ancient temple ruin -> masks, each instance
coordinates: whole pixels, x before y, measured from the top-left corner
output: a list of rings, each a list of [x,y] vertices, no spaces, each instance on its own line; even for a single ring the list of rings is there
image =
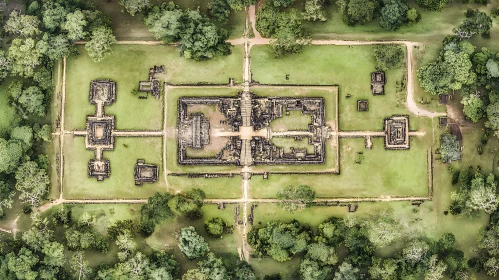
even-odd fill
[[[154,67],[149,69],[149,76],[148,81],[139,81],[138,93],[139,92],[143,92],[150,93],[157,99],[159,99],[160,95],[160,80],[155,78],[156,74],[164,74],[165,70],[164,65],[158,66],[154,65]]]
[[[386,82],[385,73],[381,71],[377,71],[379,72],[372,72],[371,75],[371,88],[373,95],[384,95],[384,86]]]
[[[385,149],[392,150],[405,150],[410,148],[409,141],[409,116],[393,116],[389,118],[386,118],[384,123],[385,137]]]
[[[157,165],[150,164],[146,164],[144,160],[140,159],[138,159],[134,169],[134,174],[135,184],[136,186],[140,186],[144,183],[153,183],[157,181],[158,180],[159,170]]]
[[[104,107],[113,104],[116,100],[116,83],[109,80],[95,80],[90,83],[89,101],[96,106],[96,114],[87,116],[85,136],[85,141],[86,149],[94,151],[95,155],[94,159],[91,159],[88,165],[88,178],[96,178],[99,182],[109,177],[111,172],[109,160],[103,158],[103,151],[107,151],[114,150],[115,140],[113,133],[115,126],[115,117],[112,115],[105,115]]]
[[[178,157],[178,165],[236,165],[243,166],[263,164],[322,164],[325,160],[325,141],[329,136],[330,128],[325,125],[325,111],[323,98],[307,97],[260,97],[248,92],[243,92],[237,97],[182,97],[178,99],[177,145]],[[284,117],[291,111],[298,111],[302,114],[311,116],[311,122],[307,129],[296,131],[273,132],[270,127],[270,123],[276,119]],[[210,120],[208,116],[194,109],[196,105],[215,106],[218,111],[222,113],[226,119],[219,121],[229,129],[221,132],[214,132],[210,126]],[[213,141],[212,137],[228,137],[227,143],[215,156],[201,157],[188,155],[189,149],[202,149]],[[270,141],[274,137],[285,137],[297,140],[308,139],[308,144],[313,146],[313,152],[308,152],[307,149],[291,147],[289,151],[275,145]]]

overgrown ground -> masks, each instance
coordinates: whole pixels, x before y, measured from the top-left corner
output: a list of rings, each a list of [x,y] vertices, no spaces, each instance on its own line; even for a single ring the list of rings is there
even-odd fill
[[[199,234],[203,236],[208,243],[211,251],[215,253],[219,256],[227,257],[230,262],[234,262],[239,259],[238,250],[241,246],[241,230],[236,226],[233,233],[224,235],[222,238],[214,238],[209,236],[204,227],[204,221],[214,217],[220,217],[230,225],[234,225],[235,207],[241,207],[236,204],[227,205],[225,209],[219,210],[217,205],[205,205],[201,208],[204,214],[202,219],[193,221],[181,215],[167,220],[157,226],[155,232],[149,237],[145,239],[139,236],[134,237],[140,251],[150,252],[152,249],[157,250],[165,250],[175,255],[175,259],[179,262],[181,269],[181,274],[187,270],[196,266],[197,262],[187,260],[178,248],[174,233],[182,227],[190,226],[194,226]],[[97,217],[94,227],[97,231],[107,236],[107,228],[119,220],[130,219],[138,223],[140,219],[140,209],[141,205],[133,204],[123,204],[119,205],[105,204],[90,204],[88,205],[78,205],[72,206],[72,215],[73,219],[78,219],[82,213],[87,212]],[[112,241],[108,254],[102,254],[98,252],[91,252],[87,253],[87,258],[93,267],[102,263],[108,263],[113,264],[116,260],[117,247]]]
[[[130,16],[117,1],[105,1],[93,0],[97,8],[112,19],[111,26],[115,35],[118,40],[130,40],[134,41],[147,40],[155,40],[154,36],[142,22],[142,15]],[[231,12],[228,24],[225,26],[230,33],[230,38],[237,38],[242,37],[245,24],[245,11],[240,11],[238,12]],[[173,2],[178,5],[183,9],[192,9],[194,10],[199,8],[201,12],[206,12],[208,1],[200,0],[174,0]],[[158,3],[163,1],[151,1]]]

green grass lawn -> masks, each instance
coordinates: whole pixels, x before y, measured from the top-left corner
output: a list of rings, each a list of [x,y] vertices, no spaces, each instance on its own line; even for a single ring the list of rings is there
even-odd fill
[[[289,115],[285,115],[287,114],[283,112],[283,116],[274,120],[270,123],[270,128],[274,131],[283,131],[304,130],[308,130],[308,125],[312,123],[311,114],[304,114],[299,111],[289,111]]]
[[[387,82],[385,86],[385,96],[373,96],[370,87],[370,73],[374,71],[376,66],[373,54],[373,46],[307,46],[302,53],[278,59],[273,57],[268,46],[258,46],[252,48],[252,67],[253,79],[262,83],[277,84],[332,84],[339,85],[339,103],[340,109],[339,126],[340,130],[381,130],[383,126],[383,119],[394,114],[407,114],[405,107],[405,91],[401,94],[397,94],[396,83],[402,80],[404,76],[405,68],[394,69],[386,72]],[[369,112],[357,112],[357,103],[358,99],[365,99],[369,101]],[[286,81],[286,74],[290,75]],[[350,99],[345,97],[350,94]]]
[[[64,171],[64,198],[69,199],[102,199],[125,198],[147,198],[159,191],[166,191],[166,184],[164,181],[162,165],[162,138],[129,138],[117,137],[115,141],[115,149],[112,151],[104,151],[104,158],[109,159],[111,166],[111,177],[99,183],[95,178],[87,178],[87,166],[89,161],[94,155],[93,151],[86,151],[83,137],[72,138],[66,135],[64,145],[65,168]],[[159,178],[158,182],[151,184],[145,184],[140,187],[134,185],[134,167],[137,159],[143,159],[148,163],[159,165]]]
[[[410,150],[398,151],[388,151],[383,148],[383,138],[373,138],[373,150],[366,150],[363,138],[340,139],[340,175],[270,175],[267,181],[256,175],[251,180],[250,191],[253,198],[270,198],[275,197],[277,192],[284,186],[291,185],[305,184],[310,186],[316,191],[317,197],[368,197],[391,196],[424,196],[428,195],[427,152],[428,146],[426,140],[412,137]],[[358,156],[358,152],[363,152],[364,159],[358,164],[354,163]],[[431,139],[431,134],[425,137]]]
[[[186,176],[167,176],[168,184],[168,191],[172,193],[182,192],[186,192],[194,188],[202,189],[206,194],[206,198],[224,198],[228,199],[235,198],[242,198],[242,180],[238,173],[236,175],[230,178],[229,177],[215,178],[189,178]]]
[[[121,45],[114,45],[112,54],[99,63],[92,62],[82,47],[78,47],[81,54],[68,60],[67,73],[66,100],[66,117],[65,121],[66,129],[84,129],[86,115],[95,113],[95,106],[90,105],[88,98],[90,82],[95,79],[110,79],[117,82],[117,100],[115,104],[106,107],[106,113],[116,115],[117,129],[162,129],[162,102],[152,98],[140,101],[137,96],[132,95],[131,91],[137,88],[139,80],[147,80],[149,68],[155,65],[165,65],[166,73],[166,81],[173,83],[228,83],[230,77],[234,77],[238,82],[242,77],[242,47],[234,47],[231,56],[219,57],[209,61],[198,62],[182,58],[173,46]]]

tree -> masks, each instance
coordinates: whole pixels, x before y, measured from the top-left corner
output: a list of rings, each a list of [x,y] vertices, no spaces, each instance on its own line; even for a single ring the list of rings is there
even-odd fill
[[[384,71],[401,67],[405,54],[403,49],[401,46],[393,44],[386,45],[379,45],[375,46],[373,51],[377,64],[377,68]]]
[[[281,28],[273,37],[274,39],[270,41],[271,50],[275,58],[280,58],[287,54],[293,54],[301,52],[303,50],[304,46],[309,44],[309,40],[305,39],[301,39],[297,37],[293,31],[289,28]]]
[[[371,215],[369,220],[365,222],[368,228],[367,235],[370,241],[377,247],[384,247],[393,243],[398,240],[402,237],[402,229],[399,223],[392,219],[390,214],[383,212],[375,215]]]
[[[335,274],[334,280],[356,280],[360,279],[359,273],[359,269],[358,268],[354,268],[351,264],[347,262],[343,262],[339,267]]]
[[[23,37],[28,37],[38,35],[40,32],[39,26],[40,22],[36,16],[25,15],[21,15],[20,12],[14,10],[11,13],[4,27],[4,30],[9,33],[22,36]]]
[[[458,52],[458,53],[448,50],[442,55],[442,61],[430,63],[419,68],[417,74],[419,80],[421,85],[425,91],[431,94],[445,94],[449,89],[456,90],[461,89],[463,85],[468,85],[473,84],[476,80],[476,75],[472,70],[472,65],[469,56],[466,52]]]
[[[227,2],[232,10],[237,11],[239,11],[251,5],[254,5],[256,1],[257,0],[227,0]]]
[[[258,279],[253,269],[246,261],[241,261],[243,262],[239,262],[235,270],[235,278],[238,280],[256,280]]]
[[[87,21],[84,13],[78,9],[72,13],[67,13],[65,22],[62,24],[61,28],[67,32],[67,38],[72,41],[75,41],[83,39],[89,34],[84,29],[87,25]]]
[[[209,235],[215,237],[220,237],[223,235],[226,224],[222,219],[218,217],[215,217],[205,221],[205,228]]]
[[[440,143],[440,148],[441,158],[442,162],[447,163],[454,160],[459,160],[461,157],[461,151],[459,142],[457,139],[457,137],[451,134],[447,133],[446,133],[441,136]]]
[[[53,86],[52,77],[52,71],[50,70],[46,67],[39,67],[35,72],[33,78],[33,80],[37,83],[38,87],[44,91],[48,91],[52,90]]]
[[[51,134],[52,130],[51,125],[47,124],[46,124],[41,127],[35,125],[34,128],[34,136],[37,142],[38,141],[51,142]]]
[[[17,167],[23,155],[23,150],[24,152],[23,146],[21,142],[17,140],[10,140],[8,141],[0,137],[0,172],[9,173],[13,173]]]
[[[227,1],[228,0],[211,0],[208,5],[208,11],[211,16],[216,19],[216,21],[222,24],[226,24],[230,15],[231,9]]]
[[[198,235],[194,227],[190,226],[181,229],[178,237],[179,243],[178,245],[181,251],[185,254],[188,259],[192,260],[203,256],[209,251],[208,244],[204,240],[202,236]]]
[[[273,5],[276,7],[286,7],[292,4],[295,0],[271,0],[273,1]]]
[[[195,269],[191,269],[186,272],[182,277],[182,280],[209,280],[208,276],[201,272],[199,268],[198,270],[197,268]]]
[[[22,127],[17,127],[12,130],[11,133],[11,139],[14,139],[19,140],[23,143],[24,151],[26,151],[30,149],[33,143],[33,131],[31,127],[27,126],[20,126]]]
[[[326,266],[321,268],[317,262],[309,259],[306,259],[301,262],[300,267],[300,279],[307,280],[325,280],[327,276],[331,270],[331,268]]]
[[[383,259],[375,257],[373,257],[373,263],[371,267],[369,269],[369,273],[373,279],[391,280],[395,280],[399,278],[397,278],[397,273],[398,265],[396,260],[394,259]]]
[[[146,235],[150,235],[154,230],[155,224],[156,224],[172,216],[173,214],[168,204],[169,201],[173,196],[167,193],[156,193],[148,199],[148,202],[141,207],[141,219],[139,228],[142,233]]]
[[[66,259],[65,256],[64,251],[64,247],[61,243],[57,242],[53,241],[55,242],[48,242],[44,245],[42,249],[42,253],[45,254],[44,258],[42,262],[44,264],[48,266],[57,267],[63,267]]]
[[[130,15],[135,16],[135,14],[139,13],[150,6],[151,4],[150,0],[119,0],[119,4],[123,6]]]
[[[290,223],[270,222],[264,227],[258,229],[254,226],[248,234],[248,243],[255,251],[259,256],[267,255],[280,262],[290,260],[295,255],[306,251],[308,243],[311,239],[310,232],[297,221],[293,221]]]
[[[302,209],[306,207],[310,207],[312,203],[315,198],[315,192],[309,186],[303,185],[296,186],[288,186],[281,190],[277,193],[277,197],[280,201],[279,204],[286,210],[293,212],[299,209]]]
[[[405,248],[402,249],[402,258],[407,262],[413,265],[422,262],[426,259],[429,250],[429,246],[426,242],[419,240],[413,240],[407,244]]]
[[[180,34],[183,29],[183,22],[184,12],[177,6],[173,2],[167,3],[169,4],[164,3],[160,6],[153,7],[152,11],[147,14],[144,18],[144,23],[148,28],[154,35],[156,39],[165,41],[167,43],[176,42],[180,40]]]
[[[111,28],[107,27],[99,27],[93,30],[89,41],[85,44],[85,48],[87,51],[91,59],[95,62],[99,62],[107,55],[111,54],[111,46],[115,44],[116,42],[115,36],[113,34]]]
[[[187,10],[185,13],[185,18],[187,23],[180,34],[180,46],[183,56],[188,59],[193,59],[198,61],[203,60],[207,60],[219,55],[227,55],[231,53],[230,44],[225,42],[228,38],[228,34],[227,30],[218,27],[214,24],[208,21],[206,17],[201,15],[198,11],[193,11]]]
[[[408,22],[407,13],[409,9],[408,5],[404,1],[398,0],[384,0],[385,4],[381,10],[381,15],[379,21],[380,24],[384,29],[393,31],[398,29],[402,26]]]
[[[425,273],[424,278],[426,280],[437,280],[442,279],[447,268],[447,266],[443,261],[439,261],[437,255],[432,255],[429,260],[428,268]]]
[[[29,204],[33,207],[39,205],[40,201],[46,195],[50,181],[44,169],[40,169],[36,163],[37,162],[29,161],[20,165],[15,174],[16,182],[15,188],[20,192],[20,199]]]
[[[333,247],[338,246],[344,239],[344,232],[346,227],[343,220],[338,218],[332,217],[323,223],[318,225],[318,229],[319,235],[316,237],[316,241],[323,242]]]
[[[483,101],[480,97],[478,93],[476,94],[471,94],[463,97],[461,101],[461,102],[464,106],[463,111],[466,116],[473,122],[476,123],[484,116],[485,112],[485,105]]]
[[[55,1],[43,1],[42,18],[43,23],[44,27],[50,31],[54,31],[61,26],[61,25],[69,12],[67,8],[60,4],[64,3],[59,3]]]
[[[13,185],[8,182],[0,180],[0,217],[3,217],[5,208],[10,208],[12,207],[14,192],[14,185]]]
[[[116,244],[121,252],[118,252],[118,257],[120,261],[124,261],[132,254],[136,251],[137,245],[134,240],[133,241],[132,235],[128,230],[124,230],[123,233],[119,234],[116,238]]]
[[[78,251],[74,253],[69,262],[71,268],[74,273],[73,275],[79,280],[88,279],[88,278],[91,273],[91,269],[89,265],[89,262],[85,259],[83,251]]]
[[[203,274],[207,276],[207,279],[227,280],[231,279],[229,271],[227,269],[220,258],[216,258],[214,254],[210,252],[207,256],[207,259],[199,262],[199,271]]]
[[[7,55],[4,51],[0,50],[0,81],[1,81],[7,77],[10,73],[11,71],[11,63]]]
[[[33,116],[43,117],[46,115],[46,111],[44,101],[45,97],[43,93],[37,86],[31,86],[21,91],[19,95],[11,95],[14,101],[15,106],[18,111],[23,118],[28,118],[29,115],[35,115]]]
[[[334,247],[329,246],[324,243],[320,242],[316,243],[313,243],[308,246],[307,254],[306,257],[311,260],[315,261],[319,261],[321,264],[326,265],[335,265],[338,261],[338,257],[334,248]]]
[[[416,0],[417,4],[429,10],[436,11],[441,11],[446,5],[448,1],[449,0]]]
[[[34,73],[34,69],[39,65],[42,54],[36,47],[35,41],[31,38],[23,39],[15,38],[9,48],[8,53],[8,57],[11,63],[12,71],[13,74],[17,74],[23,77],[32,77]]]
[[[72,49],[72,45],[69,40],[65,34],[59,34],[55,36],[52,36],[47,33],[45,33],[42,39],[38,42],[37,47],[40,51],[46,55],[51,61],[56,61],[70,54]]]
[[[499,137],[499,102],[497,101],[488,105],[486,111],[487,120],[485,124],[486,126],[487,127],[495,131],[495,135]]]
[[[13,272],[18,279],[34,279],[38,276],[38,272],[36,271],[35,266],[39,263],[39,259],[33,252],[23,246],[17,254],[13,252],[7,254],[6,259],[7,265],[9,270]]]
[[[489,214],[493,213],[497,208],[499,201],[496,193],[497,185],[494,175],[491,173],[486,179],[484,176],[477,172],[474,179],[471,182],[471,189],[469,194],[469,198],[466,203],[466,206],[473,211],[480,211],[482,210]]]
[[[312,21],[321,21],[323,22],[327,20],[326,15],[326,13],[324,9],[324,0],[306,0],[305,5],[305,11],[303,12],[303,16],[305,20]]]
[[[465,14],[466,18],[462,24],[455,28],[454,28],[453,32],[462,39],[467,39],[471,38],[474,34],[481,34],[484,38],[490,35],[490,29],[492,26],[492,20],[486,13],[476,10],[468,9]]]
[[[488,77],[491,78],[495,78],[499,77],[499,64],[493,59],[489,59],[486,64],[487,74]]]
[[[335,3],[339,6],[339,9],[343,16],[342,19],[345,23],[352,26],[358,24],[362,25],[374,19],[375,13],[379,6],[379,2],[374,0],[339,0]]]

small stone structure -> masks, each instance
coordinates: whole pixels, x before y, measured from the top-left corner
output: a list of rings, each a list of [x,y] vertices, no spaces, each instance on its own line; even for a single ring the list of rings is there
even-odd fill
[[[135,186],[142,186],[144,182],[145,183],[153,183],[157,181],[158,180],[159,170],[157,165],[150,164],[146,164],[144,160],[138,159],[134,169]]]
[[[389,118],[386,118],[384,123],[385,137],[385,149],[392,150],[406,150],[410,148],[409,143],[409,116],[393,116]]]
[[[112,81],[108,80],[93,80],[90,85],[90,89],[89,100],[91,104],[96,105],[100,103],[104,105],[108,106],[116,101],[116,83]]]
[[[372,72],[371,75],[371,88],[373,95],[384,95],[384,86],[386,82],[385,73],[381,71],[377,71],[379,72]]]
[[[91,178],[95,178],[99,181],[103,181],[105,178],[109,178],[111,173],[110,165],[110,161],[107,159],[92,159],[89,161],[88,168],[88,177]]]
[[[88,116],[87,119],[86,128],[87,132],[85,140],[86,148],[89,150],[95,150],[99,148],[103,150],[114,150],[114,143],[115,139],[112,133],[115,127],[115,120],[114,116],[106,116],[100,117],[92,116]]]
[[[369,105],[368,100],[358,100],[357,103],[357,111],[364,112],[364,111],[368,111],[369,110],[368,103]]]
[[[138,92],[143,92],[150,93],[157,99],[159,99],[160,95],[160,81],[154,77],[157,74],[164,74],[165,72],[164,65],[158,66],[154,65],[154,67],[149,69],[149,77],[148,81],[139,81],[139,85]]]

